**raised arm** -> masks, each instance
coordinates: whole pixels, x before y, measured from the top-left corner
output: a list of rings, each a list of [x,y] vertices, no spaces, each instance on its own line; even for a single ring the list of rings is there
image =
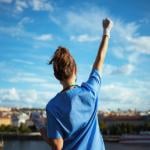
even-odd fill
[[[98,51],[95,61],[93,65],[93,68],[98,70],[98,71],[102,73],[102,72],[104,61],[106,54],[108,46],[110,36],[110,32],[113,24],[111,20],[107,19],[104,19],[103,22],[103,34],[100,46],[98,50]]]

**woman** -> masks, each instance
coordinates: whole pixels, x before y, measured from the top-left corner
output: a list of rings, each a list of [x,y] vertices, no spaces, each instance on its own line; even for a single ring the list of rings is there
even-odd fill
[[[46,107],[47,119],[47,127],[45,128],[38,113],[32,113],[32,118],[35,124],[40,131],[43,137],[52,148],[52,149],[57,150],[105,150],[104,145],[102,137],[99,128],[98,120],[97,116],[98,102],[98,97],[101,81],[100,73],[102,72],[102,68],[107,49],[109,39],[110,35],[110,31],[112,27],[112,22],[106,18],[103,22],[103,34],[102,39],[91,73],[87,82],[82,83],[81,86],[76,85],[76,79],[77,69],[75,61],[68,50],[63,47],[59,47],[54,54],[53,58],[48,63],[53,65],[54,75],[60,82],[64,89],[55,96],[55,97],[50,100]]]

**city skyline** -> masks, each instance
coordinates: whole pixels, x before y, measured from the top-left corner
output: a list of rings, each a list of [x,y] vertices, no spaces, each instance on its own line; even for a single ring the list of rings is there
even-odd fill
[[[96,0],[91,2],[89,1],[83,2],[80,0],[73,2],[67,2],[63,0],[58,1],[50,0],[0,0],[0,41],[1,45],[0,52],[0,67],[1,71],[0,76],[0,106],[27,107],[45,107],[48,101],[60,91],[61,87],[56,79],[54,79],[52,68],[53,67],[48,65],[48,61],[52,56],[56,48],[60,45],[67,47],[76,60],[78,69],[77,82],[79,85],[87,80],[98,49],[100,40],[102,35],[102,27],[101,23],[103,19],[107,17],[112,19],[114,23],[114,26],[111,33],[110,42],[102,76],[102,83],[100,92],[99,105],[99,110],[116,109],[128,109],[149,110],[150,102],[149,84],[150,78],[150,69],[149,65],[150,61],[150,31],[149,27],[150,23],[150,15],[149,8],[150,2],[147,0],[133,0],[131,4],[130,0],[124,1],[120,1],[116,0],[112,1],[100,1]]]

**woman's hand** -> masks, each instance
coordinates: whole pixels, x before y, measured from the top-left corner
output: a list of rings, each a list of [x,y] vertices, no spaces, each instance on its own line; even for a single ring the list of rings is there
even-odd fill
[[[113,26],[113,22],[109,19],[107,18],[105,19],[104,19],[102,23],[103,27],[103,35],[106,35],[110,37],[110,32]]]
[[[37,129],[39,130],[45,127],[45,120],[43,116],[38,112],[32,112],[30,117]]]

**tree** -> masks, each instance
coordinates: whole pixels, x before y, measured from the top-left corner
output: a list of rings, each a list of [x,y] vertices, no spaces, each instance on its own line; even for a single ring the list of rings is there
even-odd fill
[[[32,130],[25,125],[26,124],[21,123],[20,127],[19,128],[19,132],[22,133],[30,133],[31,131]]]

